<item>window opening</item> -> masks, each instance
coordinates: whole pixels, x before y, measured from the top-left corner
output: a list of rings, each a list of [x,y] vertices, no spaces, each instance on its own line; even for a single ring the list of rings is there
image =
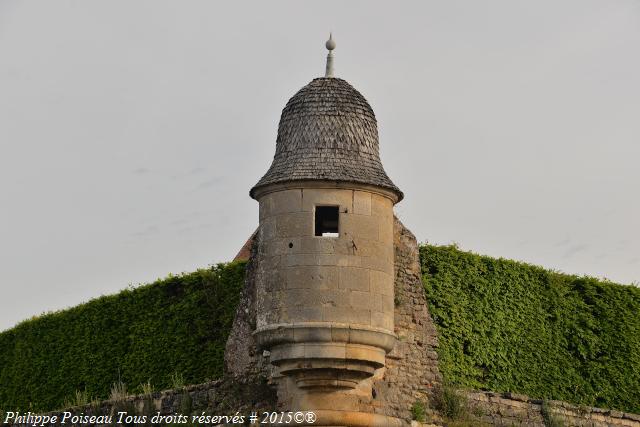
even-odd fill
[[[339,206],[316,206],[315,211],[315,236],[330,237],[339,237]]]

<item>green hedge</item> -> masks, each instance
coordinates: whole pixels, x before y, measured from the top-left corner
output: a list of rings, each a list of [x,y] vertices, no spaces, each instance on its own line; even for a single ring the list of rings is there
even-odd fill
[[[0,334],[0,408],[7,410],[49,410],[61,407],[67,397],[73,396],[76,390],[85,390],[94,398],[107,398],[113,383],[120,379],[131,392],[141,392],[140,385],[149,381],[156,389],[169,388],[172,374],[181,375],[187,384],[201,382],[219,377],[222,373],[225,342],[232,323],[244,276],[245,263],[238,262],[159,280],[152,284],[126,290],[114,295],[101,297],[81,305],[24,322]]]
[[[496,391],[512,391],[540,398],[555,399],[640,413],[640,288],[561,274],[521,263],[463,252],[451,246],[422,246],[420,250],[424,282],[431,311],[439,333],[440,369],[447,380],[458,385]],[[28,321],[0,334],[0,408],[7,410],[48,410],[60,407],[78,390],[86,390],[94,398],[108,397],[111,386],[120,377],[132,392],[141,392],[140,385],[149,381],[157,389],[171,387],[170,375],[181,374],[186,383],[197,383],[219,377],[222,373],[225,342],[232,323],[244,276],[245,263],[232,263],[167,279],[97,299],[76,307]]]
[[[440,370],[447,380],[458,385],[501,392],[511,391],[539,398],[555,399],[640,413],[640,289],[633,286],[624,286],[592,278],[565,275],[522,263],[463,252],[452,246],[422,246],[420,250],[424,282],[431,311],[439,333]]]

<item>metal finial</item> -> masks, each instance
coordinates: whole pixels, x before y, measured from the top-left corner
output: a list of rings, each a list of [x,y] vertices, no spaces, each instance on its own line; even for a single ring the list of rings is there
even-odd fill
[[[336,45],[335,41],[332,38],[332,33],[330,33],[330,37],[325,44],[325,46],[329,51],[327,58],[325,77],[330,78],[334,77],[333,56],[333,50],[335,49]]]

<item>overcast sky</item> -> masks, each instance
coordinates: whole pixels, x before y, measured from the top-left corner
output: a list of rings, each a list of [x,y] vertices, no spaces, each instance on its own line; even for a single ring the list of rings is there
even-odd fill
[[[407,196],[395,209],[400,218],[423,241],[441,244],[456,242],[465,250],[529,262],[570,273],[586,274],[625,283],[640,282],[640,3],[636,1],[472,1],[360,2],[68,1],[29,2],[0,0],[0,330],[41,312],[67,307],[142,282],[230,260],[258,224],[258,205],[247,193],[267,169],[274,153],[279,114],[287,101],[300,87],[324,73],[327,34],[332,29],[336,42],[336,75],[349,81],[369,100],[378,118],[382,159],[387,172]]]

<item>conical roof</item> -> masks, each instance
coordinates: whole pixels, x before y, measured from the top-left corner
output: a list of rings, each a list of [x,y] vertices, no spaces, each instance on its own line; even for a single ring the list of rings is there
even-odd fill
[[[395,193],[400,201],[404,195],[393,183],[387,175],[380,161],[377,122],[373,111],[366,99],[346,81],[338,78],[326,77],[315,79],[296,93],[288,102],[282,112],[278,130],[275,155],[269,170],[251,190],[250,195],[254,197],[256,190],[272,184],[296,181],[330,181],[367,184],[384,188]]]

